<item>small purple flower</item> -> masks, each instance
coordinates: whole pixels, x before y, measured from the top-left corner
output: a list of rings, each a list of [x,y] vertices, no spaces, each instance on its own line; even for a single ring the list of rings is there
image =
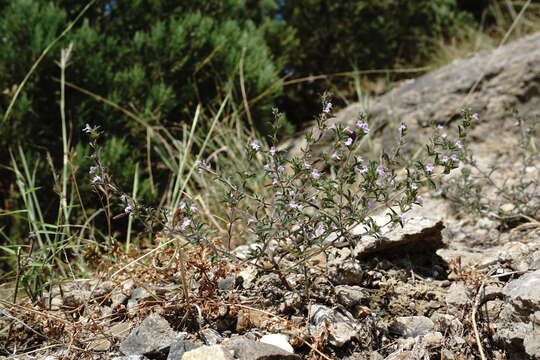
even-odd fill
[[[316,169],[313,169],[313,171],[311,173],[312,178],[316,180],[317,180],[321,177],[321,173]]]
[[[278,166],[277,170],[280,172],[284,172],[285,170],[284,166],[280,165],[281,166]]]
[[[350,136],[349,138],[347,138],[345,142],[344,141],[345,146],[351,146],[353,142],[353,140]]]
[[[441,134],[442,139],[443,138],[446,138],[448,136],[447,133],[445,133]]]
[[[442,164],[443,163],[447,163],[449,159],[448,156],[444,155],[441,159]]]
[[[95,173],[98,169],[98,167],[96,166],[91,166],[89,170],[89,174],[91,175]]]
[[[317,237],[317,238],[323,235],[326,230],[325,224],[321,222],[321,223],[317,224],[319,225],[315,228],[315,237]]]
[[[336,160],[340,160],[340,156],[338,152],[334,152],[331,156],[332,159]]]
[[[273,154],[273,157],[276,153],[277,152],[275,147],[273,146],[272,146],[269,151],[272,156]]]
[[[459,160],[456,154],[452,154],[450,157],[451,160],[453,161],[457,161]]]
[[[368,200],[367,207],[371,209],[372,208],[375,206],[375,202],[371,201],[373,200]]]
[[[434,165],[430,163],[426,164],[425,168],[427,172],[432,172],[434,169]]]
[[[361,174],[364,174],[368,172],[368,167],[366,166],[362,166],[362,167],[358,169],[357,167],[357,171]]]
[[[181,226],[180,224],[180,229],[183,230],[184,230],[191,224],[191,220],[188,218],[186,216],[183,220]]]
[[[124,212],[127,214],[131,213],[133,209],[131,205],[129,205],[125,207]]]
[[[376,173],[378,177],[384,177],[385,175],[384,167],[382,166],[378,166],[376,170]]]
[[[412,190],[416,190],[418,189],[418,185],[416,183],[412,183],[411,182],[410,187]]]
[[[298,209],[300,208],[300,204],[299,206],[294,200],[292,201],[287,205],[292,209]]]
[[[359,120],[356,122],[356,126],[366,134],[370,133],[369,132],[369,125],[365,122],[361,120]]]
[[[358,163],[361,163],[365,160],[360,156],[356,156],[356,158],[355,158]]]
[[[182,200],[179,204],[178,209],[182,211],[184,211],[186,208],[186,203],[183,201]]]
[[[261,147],[258,141],[257,140],[253,140],[250,144],[250,146],[253,150],[258,151],[260,148]]]
[[[463,145],[460,140],[458,140],[455,142],[455,146],[460,149],[463,149]]]
[[[197,212],[198,210],[198,209],[195,204],[193,204],[190,206],[190,210],[193,212]]]
[[[332,103],[328,102],[330,103],[327,103],[323,111],[323,112],[327,114],[331,112],[332,111],[332,107],[333,107]]]
[[[402,133],[407,129],[407,128],[406,124],[402,123],[401,124],[399,127],[399,132]]]
[[[475,114],[472,114],[471,118],[476,121],[480,120],[479,119],[479,117],[478,113],[473,113]]]
[[[93,128],[87,123],[83,129],[82,131],[86,133],[91,133],[93,130]]]
[[[206,173],[204,172],[208,171],[209,167],[208,163],[205,161],[197,160],[194,164],[194,165],[196,168],[198,173],[201,174]]]
[[[302,166],[303,166],[303,169],[309,169],[311,168],[311,164],[306,161],[305,160]]]

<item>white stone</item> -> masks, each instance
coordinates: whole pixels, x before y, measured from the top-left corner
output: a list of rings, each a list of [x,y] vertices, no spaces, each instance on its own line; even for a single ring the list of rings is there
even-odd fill
[[[273,345],[291,353],[295,353],[293,348],[288,341],[288,336],[287,336],[283,334],[269,334],[262,337],[261,336],[260,342],[268,344]]]
[[[182,360],[206,360],[210,359],[215,360],[234,360],[234,358],[230,351],[220,345],[214,345],[212,346],[203,346],[193,350],[187,352],[182,356]]]

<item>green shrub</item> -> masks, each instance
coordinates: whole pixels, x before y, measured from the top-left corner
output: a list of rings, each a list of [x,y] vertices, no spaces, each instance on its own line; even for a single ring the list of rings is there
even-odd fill
[[[416,1],[398,0],[331,1],[323,0],[309,0],[300,2],[284,1],[280,10],[287,24],[295,28],[302,46],[289,65],[289,70],[303,76],[338,73],[360,69],[392,69],[398,66],[420,64],[428,57],[434,45],[434,40],[440,36],[449,36],[457,29],[472,20],[469,14],[457,9],[455,0],[422,0]],[[286,91],[291,99],[284,105],[296,108],[295,117],[291,116],[291,121],[300,122],[312,116],[313,109],[317,108],[316,95],[332,85],[342,90],[347,88],[345,84],[351,79],[335,78],[326,82],[304,83]]]
[[[55,167],[60,169],[62,149],[59,140],[61,129],[59,102],[60,94],[60,70],[56,63],[61,49],[73,42],[74,46],[69,66],[66,70],[66,81],[115,103],[136,115],[144,124],[104,103],[96,101],[96,97],[67,86],[66,99],[68,134],[72,149],[80,142],[80,129],[87,123],[99,124],[112,137],[122,138],[129,151],[125,161],[130,165],[122,169],[122,176],[118,179],[124,186],[131,185],[135,163],[147,158],[146,137],[150,127],[167,127],[176,135],[183,124],[190,123],[197,104],[204,104],[201,119],[212,118],[226,95],[230,94],[228,113],[242,116],[245,112],[239,68],[241,63],[246,102],[253,99],[280,81],[278,63],[285,61],[284,56],[274,58],[268,44],[285,49],[290,47],[293,30],[271,16],[267,9],[272,3],[250,2],[247,11],[245,1],[235,0],[202,2],[149,0],[141,1],[96,3],[67,36],[55,45],[33,73],[16,102],[9,118],[0,123],[0,158],[9,160],[9,149],[19,145],[43,155],[50,153]],[[4,94],[0,96],[0,113],[5,113],[16,89],[44,48],[51,43],[87,3],[78,1],[13,0],[3,2],[0,21],[0,82]],[[271,105],[283,89],[276,85],[260,100],[249,107],[256,128],[265,133]],[[42,163],[36,182],[43,186],[42,197],[51,199],[51,205],[59,199],[52,194],[48,164]],[[5,189],[13,183],[13,173],[4,172],[1,181]],[[77,151],[83,155],[86,151],[79,145]]]

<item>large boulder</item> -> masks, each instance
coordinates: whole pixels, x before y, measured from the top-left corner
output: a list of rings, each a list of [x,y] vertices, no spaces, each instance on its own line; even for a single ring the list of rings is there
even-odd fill
[[[381,129],[390,124],[406,123],[412,130],[417,130],[431,124],[448,124],[460,117],[461,110],[466,106],[480,114],[481,121],[492,123],[507,118],[506,106],[513,106],[524,116],[531,116],[540,113],[540,31],[493,50],[476,53],[413,80],[409,80],[380,97],[371,99],[368,105],[364,103],[355,103],[337,113],[335,122],[353,126],[361,112],[366,112],[372,129]],[[284,144],[283,148],[289,150],[292,155],[300,154],[299,150],[305,146],[305,141],[301,136]],[[314,148],[316,152],[325,148],[323,143],[322,147]],[[481,129],[484,134],[487,129]]]

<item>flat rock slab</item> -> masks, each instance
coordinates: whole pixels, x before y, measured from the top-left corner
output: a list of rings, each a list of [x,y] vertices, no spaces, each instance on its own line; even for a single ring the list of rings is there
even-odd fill
[[[377,238],[373,236],[362,236],[356,247],[354,252],[357,258],[362,258],[371,255],[382,253],[405,253],[432,252],[445,247],[442,238],[441,232],[444,226],[441,220],[433,218],[423,217],[410,217],[406,218],[402,227],[398,224],[383,225],[388,221],[388,217],[381,216],[372,217],[377,224],[381,226],[381,236]],[[359,225],[352,230],[353,235],[360,235],[366,231],[364,225]]]

